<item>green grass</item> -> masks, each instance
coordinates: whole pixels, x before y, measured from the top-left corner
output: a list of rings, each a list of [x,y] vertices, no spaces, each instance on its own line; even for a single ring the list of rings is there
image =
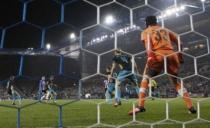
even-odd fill
[[[64,127],[83,128],[97,123],[97,104],[100,103],[100,116],[100,120],[102,124],[108,124],[107,126],[101,125],[94,126],[97,128],[109,128],[109,125],[117,126],[128,123],[133,120],[133,116],[128,116],[128,112],[132,107],[132,102],[136,100],[132,100],[127,101],[123,101],[123,105],[116,108],[114,108],[111,104],[101,103],[105,100],[84,100],[73,102],[63,106],[63,118],[62,122]],[[25,100],[22,102],[22,106],[14,106],[17,107],[24,107],[21,110],[21,128],[47,127],[58,127],[59,105],[65,104],[72,101],[64,100],[59,100],[56,104],[52,103],[40,103],[35,101],[29,100]],[[136,116],[136,121],[144,122],[149,124],[158,122],[166,118],[166,110],[165,112],[166,104],[166,100],[158,100],[160,99],[153,100],[147,99],[145,108],[147,109],[145,113],[141,113]],[[175,99],[169,102],[169,118],[174,120],[183,121],[189,121],[193,119],[196,119],[197,115],[189,114],[182,100],[180,99]],[[9,128],[16,128],[17,108],[12,108],[4,106],[3,105],[11,106],[11,101],[0,101],[0,127]],[[201,116],[202,118],[210,121],[210,99],[200,102],[201,112]],[[210,123],[202,121],[194,121],[194,122],[186,124],[185,128],[210,128]],[[182,124],[177,123],[168,121],[161,124],[154,124],[154,128],[181,128]],[[122,127],[125,128],[150,128],[150,126],[146,124],[132,123]],[[193,102],[196,107],[196,100]],[[26,106],[30,104],[34,105]]]

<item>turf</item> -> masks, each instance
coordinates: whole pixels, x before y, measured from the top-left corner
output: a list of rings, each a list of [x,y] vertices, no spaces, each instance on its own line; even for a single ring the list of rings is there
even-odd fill
[[[20,117],[21,128],[47,127],[59,127],[59,105],[66,104],[62,108],[62,121],[63,127],[81,128],[93,125],[97,123],[97,105],[100,104],[100,121],[101,125],[95,125],[95,127],[100,128],[105,128],[121,126],[124,128],[150,128],[152,123],[154,128],[181,128],[184,124],[168,121],[158,123],[166,118],[166,100],[162,99],[156,99],[154,100],[148,99],[146,103],[146,112],[136,115],[136,120],[143,123],[134,123],[126,124],[134,119],[132,116],[128,116],[128,112],[132,107],[132,105],[135,100],[131,99],[132,100],[124,100],[122,105],[116,108],[115,108],[110,104],[104,103],[104,100],[82,100],[73,102],[69,100],[58,100],[55,105],[53,102],[47,103],[42,103],[31,100],[26,100],[22,101]],[[169,118],[175,120],[183,122],[190,121],[197,118],[197,115],[189,114],[182,100],[180,99],[175,99],[169,102]],[[12,108],[4,106],[5,105],[11,106],[11,101],[0,101],[0,127],[8,128],[12,128],[16,127],[17,108]],[[209,120],[209,122],[205,122],[200,120],[196,120],[192,122],[185,123],[185,128],[210,128],[210,99],[205,100],[200,102],[201,111],[200,112],[200,117],[206,120]],[[195,107],[198,99],[195,99],[193,102]],[[14,107],[19,107],[18,105]]]

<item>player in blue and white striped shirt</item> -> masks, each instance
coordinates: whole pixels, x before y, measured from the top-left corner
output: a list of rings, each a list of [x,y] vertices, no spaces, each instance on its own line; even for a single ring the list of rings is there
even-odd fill
[[[43,100],[46,96],[47,91],[47,87],[46,83],[45,76],[42,76],[41,80],[39,82],[39,87],[38,94],[38,98],[39,100]]]

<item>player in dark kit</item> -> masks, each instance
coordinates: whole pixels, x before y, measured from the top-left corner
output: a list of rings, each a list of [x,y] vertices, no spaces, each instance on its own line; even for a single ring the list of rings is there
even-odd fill
[[[57,86],[54,82],[54,76],[50,76],[49,81],[47,83],[48,89],[46,99],[49,100],[53,98],[53,101],[56,102],[57,95],[56,91],[55,91]]]
[[[132,73],[132,65],[131,58],[127,55],[123,55],[120,50],[116,50],[115,53],[114,58],[113,56],[113,61],[111,70],[110,74],[108,78],[111,79],[113,75],[113,73],[117,66],[121,69],[120,70],[117,75],[115,87],[115,101],[114,106],[116,106],[121,105],[121,101],[120,99],[121,95],[120,84],[126,80],[126,79],[130,80],[133,85],[138,86],[138,81],[135,75],[133,74]]]
[[[12,100],[12,105],[15,105],[16,98],[17,99],[19,100],[19,104],[21,104],[21,98],[20,94],[16,91],[15,86],[15,82],[14,81],[15,77],[13,76],[11,76],[7,83],[7,87],[5,88],[7,88],[7,92],[10,97],[11,97],[13,101]]]

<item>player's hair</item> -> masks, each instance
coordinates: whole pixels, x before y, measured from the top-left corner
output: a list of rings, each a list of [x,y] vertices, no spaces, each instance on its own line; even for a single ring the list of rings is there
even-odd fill
[[[157,24],[157,20],[156,16],[147,16],[145,22],[146,20],[146,27],[148,27],[150,25],[156,25]]]

